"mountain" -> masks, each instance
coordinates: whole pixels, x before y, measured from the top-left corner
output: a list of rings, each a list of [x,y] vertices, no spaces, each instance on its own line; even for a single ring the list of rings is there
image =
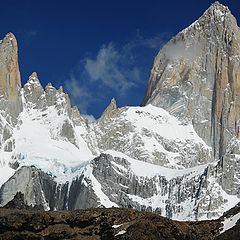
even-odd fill
[[[161,50],[155,60],[149,81],[147,93],[145,97],[144,103],[162,107],[178,118],[192,123],[197,133],[208,145],[212,147],[214,158],[218,159],[231,152],[232,150],[228,143],[234,138],[238,138],[239,134],[239,79],[240,75],[239,66],[239,58],[240,48],[239,44],[240,36],[240,30],[237,25],[236,20],[227,7],[215,2],[200,18],[189,27],[178,34]]]
[[[240,157],[239,124],[239,80],[240,32],[235,19],[227,7],[215,2],[203,15],[189,27],[182,31],[162,48],[154,61],[143,106],[118,108],[114,98],[98,120],[90,122],[82,116],[76,107],[72,107],[68,96],[61,87],[57,89],[50,84],[43,88],[35,71],[29,78],[28,82],[21,87],[19,70],[17,60],[17,42],[13,34],[9,33],[0,44],[0,135],[0,202],[2,206],[11,200],[17,192],[23,192],[28,205],[42,205],[45,210],[71,210],[98,207],[111,207],[134,208],[140,210],[157,212],[166,217],[179,220],[198,220],[219,218],[223,213],[237,204],[240,198],[240,170],[238,165]]]

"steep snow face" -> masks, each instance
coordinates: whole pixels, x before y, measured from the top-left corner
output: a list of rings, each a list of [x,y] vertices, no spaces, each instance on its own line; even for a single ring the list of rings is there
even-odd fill
[[[15,148],[13,152],[13,158],[20,163],[21,166],[26,165],[28,166],[33,165],[52,175],[57,177],[57,181],[65,181],[69,180],[69,176],[75,171],[88,163],[93,157],[92,153],[85,142],[80,135],[75,132],[74,125],[66,111],[59,114],[59,110],[57,109],[56,105],[41,109],[37,109],[31,106],[26,102],[24,101],[24,109],[19,118],[19,123],[13,131],[13,138],[15,141]],[[66,131],[71,131],[74,137],[75,145],[64,136],[62,136],[63,127],[66,122],[73,128]],[[64,99],[59,98],[57,101],[61,103]]]
[[[1,139],[0,172],[0,186],[14,173],[14,170],[19,166],[29,166],[33,165],[56,177],[56,182],[65,182],[70,179],[79,174],[79,170],[89,162],[94,156],[81,136],[87,133],[85,122],[76,109],[71,108],[68,97],[61,89],[57,90],[50,85],[43,89],[37,77],[37,73],[33,73],[24,87],[21,92],[21,100],[23,107],[23,111],[19,114],[16,125],[10,123],[6,114],[0,112],[0,132]]]
[[[183,124],[173,116],[161,108],[155,107],[150,104],[144,107],[127,107],[115,110],[111,116],[111,118],[105,118],[93,124],[92,128],[97,140],[99,149],[104,150],[112,149],[124,153],[129,156],[139,160],[145,161],[166,167],[182,169],[210,162],[212,158],[211,148],[196,134],[191,124]]]
[[[65,181],[74,176],[73,172],[86,165],[95,156],[92,152],[99,153],[109,149],[112,149],[139,160],[151,162],[166,167],[182,169],[210,162],[211,158],[211,149],[197,135],[191,125],[182,125],[179,121],[164,110],[150,105],[145,107],[129,107],[117,110],[117,114],[110,118],[105,118],[104,122],[92,123],[89,128],[83,126],[77,126],[72,120],[67,113],[63,111],[59,115],[59,111],[55,105],[39,109],[33,104],[25,101],[23,96],[23,105],[24,109],[19,118],[19,122],[13,131],[12,138],[15,144],[14,150],[11,155],[8,153],[7,158],[11,156],[12,160],[19,162],[20,166],[27,165],[33,165],[52,175],[57,177],[57,181]],[[74,139],[74,144],[61,135],[62,128],[67,121],[72,127]],[[64,101],[64,98],[56,100],[58,102]]]
[[[57,117],[56,113],[54,113],[54,109],[51,108],[39,114],[46,114],[45,118],[37,118],[38,114],[33,110],[29,115],[25,111],[19,115],[22,122],[18,129],[15,129],[13,136],[16,145],[13,157],[23,165],[33,165],[42,169],[43,171],[48,172],[55,176],[60,177],[59,175],[66,174],[74,168],[93,158],[93,155],[83,140],[79,138],[78,147],[67,141],[60,139],[56,139],[56,134],[52,139],[51,132],[58,131],[58,127],[65,121],[66,117]],[[51,124],[56,124],[56,129],[52,128]]]

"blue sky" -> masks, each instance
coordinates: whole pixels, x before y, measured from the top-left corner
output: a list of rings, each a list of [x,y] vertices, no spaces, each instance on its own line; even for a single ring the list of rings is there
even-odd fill
[[[167,1],[153,0],[123,0],[119,1],[101,0],[40,0],[9,0],[1,2],[1,9],[0,20],[1,24],[0,33],[0,40],[9,31],[13,32],[17,38],[19,47],[19,59],[22,83],[26,82],[31,72],[36,71],[43,86],[50,82],[57,87],[62,85],[71,98],[73,104],[78,105],[82,113],[98,117],[114,96],[119,106],[130,105],[139,105],[144,97],[149,74],[154,58],[163,44],[178,32],[189,25],[199,17],[214,1],[202,0],[171,0]],[[235,0],[219,1],[228,6],[238,20],[240,17],[240,1]]]

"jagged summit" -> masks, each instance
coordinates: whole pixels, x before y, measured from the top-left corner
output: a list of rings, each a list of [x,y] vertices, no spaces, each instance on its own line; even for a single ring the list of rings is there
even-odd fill
[[[105,109],[100,118],[100,120],[103,120],[107,118],[110,118],[117,108],[117,106],[115,98],[113,98],[107,108]]]
[[[219,3],[215,3],[195,22],[189,27],[178,34],[163,47],[156,58],[152,69],[144,102],[145,104],[149,103],[164,108],[184,122],[192,122],[195,129],[200,136],[205,140],[208,145],[213,147],[215,158],[223,156],[227,150],[229,142],[234,136],[238,136],[239,130],[240,107],[238,103],[240,100],[240,96],[238,92],[239,86],[240,70],[239,72],[240,64],[239,58],[240,54],[240,30],[234,17],[227,8]]]
[[[40,85],[42,84],[40,82],[38,76],[36,72],[33,72],[29,77],[29,78],[26,85],[32,85],[30,84],[37,85],[35,84]]]
[[[215,2],[211,4],[211,6],[206,10],[209,11],[211,9],[212,10],[224,12],[229,11],[230,12],[229,8],[226,6],[222,4],[218,1],[215,1]]]
[[[10,32],[6,34],[2,41],[4,43],[11,43],[12,46],[16,48],[17,48],[17,41],[15,35],[11,32]]]
[[[38,76],[36,72],[34,72],[30,75],[29,79],[38,79]]]
[[[228,7],[221,4],[217,1],[211,5],[203,14],[202,16],[181,32],[179,33],[185,33],[190,32],[187,34],[194,34],[193,31],[202,31],[206,33],[208,30],[210,35],[212,30],[213,31],[220,26],[219,30],[224,29],[228,29],[229,27],[233,30],[235,30],[235,28],[238,28],[236,19],[232,14]]]
[[[4,39],[7,38],[13,38],[11,39],[9,40],[15,39],[16,41],[16,39],[15,35],[11,32],[9,32],[5,35]]]

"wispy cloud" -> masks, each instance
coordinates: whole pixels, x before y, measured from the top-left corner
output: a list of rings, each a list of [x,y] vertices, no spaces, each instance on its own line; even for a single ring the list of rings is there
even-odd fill
[[[108,45],[103,45],[100,49],[95,59],[87,58],[85,61],[84,69],[88,76],[90,81],[95,82],[111,89],[122,95],[124,94],[140,80],[140,70],[136,67],[129,64],[124,53],[124,49],[117,50],[113,43],[109,43]]]
[[[164,52],[166,56],[169,60],[173,60],[186,59],[189,64],[192,64],[194,60],[198,57],[199,53],[203,50],[203,44],[202,44],[199,42],[198,42],[193,45],[187,45],[184,41],[180,41],[176,43],[171,42],[165,47]]]
[[[164,33],[156,34],[155,36],[149,37],[145,37],[138,32],[136,36],[136,38],[129,42],[125,45],[126,50],[129,51],[136,48],[143,47],[153,49],[158,49],[164,44],[166,40],[169,36],[169,33]]]
[[[66,90],[69,94],[71,98],[72,102],[72,104],[78,106],[79,109],[84,113],[88,112],[87,111],[88,106],[91,104],[91,100],[93,99],[93,95],[92,97],[91,92],[86,86],[80,84],[80,81],[76,79],[74,75],[71,74],[69,78],[70,79],[67,79],[64,85]]]
[[[117,98],[126,99],[129,93],[140,86],[146,84],[148,72],[150,71],[150,66],[148,66],[146,71],[146,64],[144,61],[144,53],[148,51],[152,53],[151,57],[152,61],[154,56],[166,40],[166,34],[159,34],[149,38],[145,38],[138,33],[136,37],[121,46],[117,45],[112,42],[102,45],[96,54],[83,59],[75,66],[65,84],[65,88],[68,92],[74,104],[76,104],[80,109],[82,113],[88,113],[88,109],[91,104],[98,104],[103,101],[109,101],[109,97],[113,96]]]

